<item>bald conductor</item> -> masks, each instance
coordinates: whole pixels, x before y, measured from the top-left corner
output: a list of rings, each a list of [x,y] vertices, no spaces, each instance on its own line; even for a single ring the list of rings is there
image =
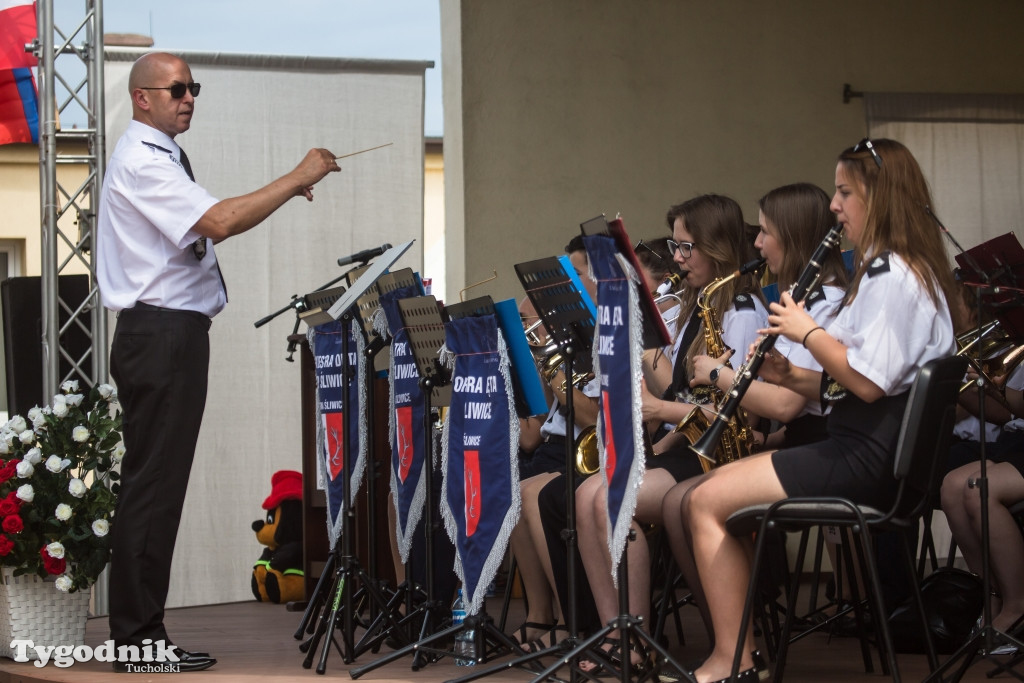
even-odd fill
[[[330,150],[312,149],[292,171],[247,195],[219,200],[195,181],[189,160],[174,138],[190,128],[200,90],[186,61],[168,53],[149,53],[136,61],[128,78],[133,117],[109,160],[100,198],[96,255],[97,277],[104,306],[118,313],[109,362],[124,412],[125,453],[113,530],[110,590],[110,628],[118,656],[113,666],[116,672],[144,672],[138,657],[147,646],[180,671],[200,671],[217,663],[209,654],[176,647],[162,624],[174,546],[206,400],[209,359],[209,330],[213,318],[227,304],[227,292],[213,245],[255,227],[294,196],[313,200],[312,188],[330,172],[340,171]]]

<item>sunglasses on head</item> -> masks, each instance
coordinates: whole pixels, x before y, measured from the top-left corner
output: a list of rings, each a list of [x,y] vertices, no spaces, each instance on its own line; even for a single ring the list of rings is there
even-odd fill
[[[186,91],[190,92],[193,97],[198,97],[202,84],[193,82],[188,84],[182,83],[176,83],[171,86],[165,87],[142,87],[139,89],[150,90],[168,90],[173,99],[180,99],[184,97]]]
[[[642,240],[639,240],[634,248],[634,252],[639,252],[640,249],[644,249],[652,254],[656,258],[660,261],[664,260],[664,258]]]
[[[852,151],[855,153],[867,150],[872,156],[878,168],[882,168],[882,159],[876,151],[872,142],[869,138],[866,137],[853,147]]]

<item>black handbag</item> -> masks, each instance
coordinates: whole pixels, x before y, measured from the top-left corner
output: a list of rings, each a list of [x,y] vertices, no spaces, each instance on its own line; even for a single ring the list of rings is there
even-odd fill
[[[981,578],[964,570],[953,568],[939,568],[921,582],[921,588],[928,629],[937,653],[950,654],[967,641],[983,607],[983,588]],[[889,622],[895,652],[923,654],[926,649],[913,599],[909,598],[892,612]]]

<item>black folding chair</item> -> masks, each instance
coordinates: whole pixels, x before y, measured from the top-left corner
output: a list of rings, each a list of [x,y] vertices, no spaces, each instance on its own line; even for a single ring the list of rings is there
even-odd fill
[[[895,501],[888,511],[861,506],[843,498],[788,498],[769,505],[754,506],[735,512],[726,523],[729,532],[738,536],[757,532],[754,561],[733,668],[733,677],[738,671],[747,629],[753,608],[767,530],[774,528],[798,532],[810,527],[838,526],[857,542],[867,589],[873,602],[870,613],[879,642],[883,667],[888,669],[896,683],[900,680],[871,540],[872,532],[899,530],[904,559],[927,650],[930,669],[934,671],[939,665],[926,625],[913,552],[906,537],[911,529],[916,538],[922,514],[930,508],[932,497],[939,487],[954,422],[957,394],[968,362],[963,358],[954,356],[928,362],[920,370],[911,389],[904,415],[894,460],[894,474],[899,483]],[[797,588],[794,583],[779,643],[774,680],[782,680]],[[855,611],[859,624],[863,625],[859,607]]]

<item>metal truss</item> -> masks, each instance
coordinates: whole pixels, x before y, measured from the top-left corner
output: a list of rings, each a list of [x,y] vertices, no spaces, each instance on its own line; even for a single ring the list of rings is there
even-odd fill
[[[102,0],[83,0],[84,12],[70,30],[63,30],[54,23],[54,0],[37,0],[38,37],[32,47],[38,60],[40,173],[43,378],[43,396],[47,401],[65,380],[75,378],[91,386],[108,381],[106,314],[100,301],[93,260],[97,211],[106,158],[105,149]],[[84,302],[68,302],[61,298],[58,285],[60,275],[84,272],[89,275],[89,292]],[[58,181],[57,166],[64,164],[86,166],[88,176],[76,187],[66,187]],[[67,339],[85,334],[91,342],[87,349],[70,349]],[[59,122],[74,122],[72,128],[62,129]],[[66,10],[67,0],[62,0],[62,10]]]

